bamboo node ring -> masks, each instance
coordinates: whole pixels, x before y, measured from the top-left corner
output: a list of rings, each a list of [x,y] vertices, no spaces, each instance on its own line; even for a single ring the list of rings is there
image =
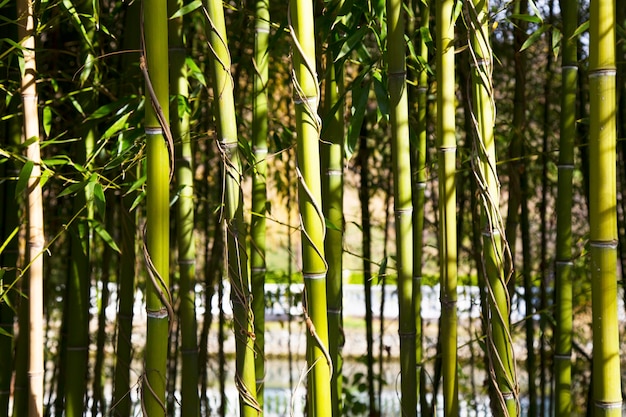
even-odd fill
[[[609,68],[607,69],[599,69],[592,71],[589,72],[589,78],[594,78],[608,76],[612,77],[616,76],[617,71],[613,68]]]
[[[163,133],[163,129],[160,127],[145,127],[145,134],[148,135],[162,135]]]
[[[162,308],[158,310],[152,310],[146,309],[146,314],[148,318],[159,319],[167,318],[168,317],[168,313],[167,309],[163,307],[164,308]]]
[[[326,273],[303,273],[303,278],[306,279],[312,280],[325,279],[326,277]]]
[[[605,401],[595,401],[595,405],[597,408],[604,409],[613,409],[622,408],[622,401],[609,402]]]
[[[618,245],[618,244],[617,240],[599,241],[595,240],[597,241],[590,241],[590,246],[596,248],[612,249],[616,249]]]

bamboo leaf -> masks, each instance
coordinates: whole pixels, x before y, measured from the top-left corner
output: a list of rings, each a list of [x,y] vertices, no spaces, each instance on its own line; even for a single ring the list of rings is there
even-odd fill
[[[145,197],[145,192],[142,191],[142,192],[138,194],[138,195],[133,202],[131,206],[129,211],[132,212],[140,203]]]
[[[106,209],[106,201],[105,196],[102,185],[98,182],[96,182],[93,189],[94,202],[97,213],[104,218],[105,213]]]
[[[366,33],[370,29],[366,26],[363,26],[350,35],[345,41],[341,49],[334,62],[338,62],[339,61],[351,52],[360,44],[361,44]]]
[[[552,32],[552,38],[553,52],[555,57],[557,57],[559,53],[560,49],[562,36],[561,32],[557,27],[553,27]]]
[[[190,71],[190,76],[194,78],[199,82],[205,87],[207,86],[207,83],[203,73],[192,58],[190,57],[186,57],[185,62]]]
[[[589,20],[587,20],[578,27],[575,31],[572,36],[572,39],[578,36],[587,31],[588,31],[589,27]]]
[[[541,36],[546,31],[551,28],[551,25],[543,25],[536,31],[532,33],[524,43],[520,49],[520,51],[523,51],[533,45]]]
[[[68,195],[73,194],[85,188],[87,184],[87,181],[83,181],[76,183],[72,184],[64,189],[61,193],[58,194],[58,197],[62,197]]]
[[[202,6],[202,1],[200,0],[195,0],[190,3],[182,7],[172,15],[169,19],[171,20],[185,15],[197,9]]]
[[[20,198],[23,193],[25,192],[34,164],[32,160],[26,161],[19,174],[16,186],[15,195],[16,193],[16,198]]]
[[[366,111],[371,81],[365,81],[361,75],[353,82],[352,89],[352,115],[345,147],[346,158],[349,159],[354,152],[358,139],[365,115]]]
[[[528,0],[528,3],[530,8],[537,17],[543,22],[543,18],[541,17],[541,13],[533,0]]]
[[[519,20],[528,22],[532,23],[541,24],[542,20],[540,17],[534,15],[524,14],[513,14],[509,16],[509,20]]]
[[[43,129],[46,137],[50,136],[51,127],[52,123],[52,112],[50,106],[45,106],[43,109],[43,119],[42,121],[43,125]]]
[[[374,90],[377,101],[378,106],[376,107],[377,109],[378,120],[384,119],[388,119],[389,114],[390,110],[389,97],[388,90],[386,86],[386,80],[383,79],[383,75],[381,71],[378,71],[373,74],[374,86]]]
[[[112,237],[100,222],[92,219],[90,222],[93,228],[96,232],[110,248],[119,253],[121,253],[120,249]]]
[[[125,113],[118,119],[106,130],[102,136],[104,140],[108,139],[126,127],[126,122],[128,118],[130,115],[130,113]]]

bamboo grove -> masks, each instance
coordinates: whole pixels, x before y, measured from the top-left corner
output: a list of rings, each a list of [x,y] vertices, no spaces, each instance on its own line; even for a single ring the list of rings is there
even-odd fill
[[[369,415],[622,416],[622,342],[626,319],[626,193],[626,8],[612,0],[327,0],[323,1],[213,0],[4,0],[0,10],[0,416],[262,415],[353,416]]]

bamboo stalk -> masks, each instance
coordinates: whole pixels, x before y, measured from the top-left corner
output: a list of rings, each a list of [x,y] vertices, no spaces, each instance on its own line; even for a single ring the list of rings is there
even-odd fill
[[[590,120],[589,155],[590,182],[589,195],[591,272],[592,286],[593,363],[593,416],[620,416],[622,404],[619,345],[619,335],[617,315],[617,231],[616,206],[616,133],[615,2],[610,0],[592,0],[590,4],[590,23],[589,27],[590,41],[589,70]]]
[[[456,187],[455,183],[456,161],[455,115],[454,32],[453,7],[454,1],[444,0],[437,3],[436,11],[437,77],[438,90],[437,101],[437,136],[439,184],[439,243],[442,316],[441,314],[441,342],[444,408],[444,416],[458,416],[457,344],[457,315],[456,311],[457,293],[456,204]]]
[[[231,63],[222,4],[221,0],[208,0],[206,6],[209,23],[207,32],[213,53],[210,58],[213,92],[216,102],[216,114],[218,141],[223,160],[225,204],[223,216],[226,226],[228,253],[228,274],[231,284],[231,299],[233,304],[234,324],[236,343],[236,383],[239,393],[240,416],[256,416],[261,410],[257,401],[254,353],[254,330],[251,306],[245,231],[243,219],[243,197],[241,188],[242,170],[238,147],[238,139],[233,90],[234,86],[231,71]]]
[[[147,138],[146,158],[147,162],[147,207],[146,230],[144,252],[150,278],[146,290],[147,331],[144,357],[145,375],[142,385],[142,408],[145,415],[152,417],[164,416],[166,412],[165,404],[166,372],[169,332],[169,320],[174,320],[169,292],[169,206],[170,158],[165,138],[169,131],[169,98],[168,75],[167,2],[152,0],[144,0],[142,14],[145,62],[140,62],[146,80],[147,102],[145,109],[145,130]]]
[[[332,416],[331,391],[330,387],[332,361],[328,349],[328,328],[326,288],[327,280],[327,267],[324,256],[325,221],[321,205],[321,176],[319,150],[320,124],[317,114],[317,110],[320,97],[317,84],[313,3],[306,0],[290,0],[289,5],[290,28],[293,40],[294,96],[297,139],[297,175],[299,179],[298,199],[301,219],[302,269],[305,287],[305,308],[307,327],[307,357],[310,370],[308,376],[308,391],[309,395],[308,410],[310,416]]]
[[[269,55],[268,44],[270,33],[270,25],[269,4],[268,0],[257,0],[255,6],[255,49],[254,66],[256,70],[254,74],[253,137],[252,147],[254,155],[254,163],[252,191],[251,238],[250,260],[252,295],[252,308],[254,313],[255,351],[255,366],[257,394],[257,400],[261,409],[263,409],[264,399],[265,354],[265,299],[266,249],[266,211],[267,199],[266,182],[268,146],[267,142],[268,128],[268,117],[267,90]]]
[[[427,110],[428,76],[427,69],[425,65],[428,61],[428,48],[425,34],[429,32],[430,8],[430,1],[417,1],[420,18],[420,34],[417,42],[418,46],[418,52],[421,62],[417,62],[418,67],[417,80],[417,111],[416,142],[414,154],[415,163],[413,177],[414,181],[413,197],[414,211],[414,271],[413,298],[416,321],[416,363],[418,371],[417,391],[419,398],[421,412],[423,416],[428,406],[426,398],[426,370],[423,363],[423,341],[421,307],[421,292],[424,234],[425,205],[426,201],[425,192],[427,184],[427,167],[426,163],[427,145]]]
[[[573,282],[572,235],[573,174],[575,165],[574,156],[576,129],[576,110],[578,69],[577,62],[577,42],[573,36],[578,24],[578,4],[576,0],[561,0],[560,4],[563,23],[563,32],[561,64],[562,73],[561,90],[560,139],[558,169],[557,206],[556,277],[555,287],[556,297],[556,317],[554,364],[555,388],[555,416],[560,417],[570,417],[573,408],[572,397],[572,358],[571,354],[573,330]]]
[[[24,61],[21,83],[21,95],[23,104],[24,124],[24,141],[31,141],[26,150],[26,158],[33,163],[27,186],[28,241],[27,245],[28,275],[29,334],[28,341],[29,362],[28,369],[28,412],[30,416],[43,416],[44,370],[43,298],[43,252],[45,243],[41,175],[40,139],[36,82],[37,73],[35,59],[35,18],[32,0],[19,0],[17,4],[18,16],[18,33]]]
[[[327,221],[324,245],[326,258],[328,264],[327,283],[328,324],[329,328],[329,353],[332,359],[333,369],[331,384],[331,398],[334,416],[341,416],[343,412],[342,387],[342,357],[341,352],[344,342],[342,325],[343,319],[342,305],[343,239],[344,229],[343,200],[344,132],[344,108],[343,61],[335,63],[335,53],[330,44],[326,52],[326,74],[323,113],[324,126],[321,133],[322,143],[322,159],[323,179],[322,184],[324,213]],[[366,295],[366,319],[368,346],[368,393],[371,410],[375,410],[373,378],[372,332],[371,307],[371,299]],[[342,2],[337,0],[327,5],[328,11],[332,18],[336,18],[336,13]],[[337,32],[330,32],[329,43],[339,41]]]
[[[199,373],[197,327],[195,309],[196,253],[194,231],[194,213],[193,156],[190,126],[190,117],[187,104],[189,96],[187,74],[187,68],[185,62],[186,52],[183,41],[183,16],[169,20],[170,90],[175,99],[172,104],[171,114],[172,136],[175,141],[176,171],[176,180],[179,193],[176,210],[179,280],[179,298],[180,352],[182,357],[181,398],[181,412],[183,416],[199,415],[200,409],[198,390]],[[185,2],[178,0],[168,0],[168,14],[173,15]]]
[[[405,61],[406,45],[404,38],[405,18],[401,0],[387,0],[386,5],[387,16],[388,48],[388,87],[389,91],[392,158],[394,181],[394,204],[397,253],[396,258],[398,278],[399,324],[401,380],[401,413],[406,416],[416,415],[417,411],[416,389],[417,383],[415,368],[416,363],[415,348],[416,329],[413,299],[413,234],[412,221],[413,211],[411,185],[411,171],[408,114],[408,98],[406,80],[406,65]]]

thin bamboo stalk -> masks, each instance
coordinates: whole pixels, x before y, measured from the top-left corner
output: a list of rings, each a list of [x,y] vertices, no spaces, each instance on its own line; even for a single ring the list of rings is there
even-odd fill
[[[575,165],[574,156],[576,129],[576,110],[578,69],[577,62],[577,41],[573,36],[578,24],[578,0],[561,0],[560,5],[563,24],[561,67],[562,74],[561,87],[560,138],[558,168],[558,179],[556,208],[557,216],[555,304],[556,308],[555,350],[554,356],[555,396],[555,416],[560,417],[570,417],[572,410],[572,354],[573,318],[573,293],[572,280],[573,276],[572,239],[573,174]]]
[[[333,409],[333,416],[341,416],[343,412],[342,389],[342,362],[341,349],[344,343],[342,326],[343,316],[342,308],[343,236],[344,231],[343,202],[344,130],[344,107],[343,62],[335,63],[335,54],[330,46],[326,54],[326,73],[323,115],[325,124],[321,133],[322,141],[322,153],[324,214],[328,222],[326,226],[326,237],[324,242],[326,259],[328,264],[327,283],[328,324],[329,328],[329,352],[332,359],[333,367],[331,386],[331,398]],[[372,343],[371,296],[368,303],[368,298],[366,293],[366,320],[368,344],[368,393],[370,404],[370,410],[374,410],[373,362]],[[327,6],[334,17],[342,1],[336,1]],[[334,31],[330,36],[330,42],[340,40]]]
[[[266,181],[268,146],[267,142],[268,128],[268,119],[267,88],[269,61],[268,41],[270,34],[269,0],[257,0],[255,4],[255,32],[254,83],[253,128],[252,148],[254,155],[254,163],[252,191],[251,238],[250,260],[252,295],[252,307],[254,315],[255,349],[255,365],[257,396],[260,408],[263,409],[264,399],[265,353],[265,290],[266,258],[266,213],[267,198]]]
[[[620,416],[622,406],[619,337],[617,314],[617,230],[616,207],[616,128],[615,2],[611,0],[591,0],[589,33],[590,37],[589,73],[590,119],[589,156],[590,181],[589,185],[590,241],[592,292],[593,357],[593,416]]]
[[[216,113],[218,144],[223,160],[225,204],[223,217],[226,225],[228,256],[228,274],[231,284],[231,299],[233,304],[234,324],[236,343],[236,382],[239,393],[240,416],[256,416],[261,410],[257,401],[254,353],[254,332],[251,306],[245,231],[243,219],[242,170],[238,147],[238,134],[233,91],[234,87],[231,71],[231,62],[226,31],[223,6],[221,0],[209,0],[206,5],[207,12],[206,16],[209,22],[207,33],[213,54],[210,58],[213,92],[216,102]]]
[[[332,416],[331,391],[330,385],[332,361],[328,349],[328,328],[326,288],[327,280],[327,267],[324,256],[325,221],[321,205],[322,200],[320,160],[319,154],[320,122],[317,113],[320,96],[317,84],[313,3],[306,0],[290,0],[289,5],[289,20],[293,43],[294,94],[297,140],[297,175],[299,179],[298,197],[301,220],[302,270],[305,287],[305,307],[307,327],[307,357],[310,370],[308,376],[309,416]]]
[[[41,175],[40,137],[38,111],[38,98],[36,89],[35,28],[34,4],[32,0],[19,0],[17,4],[18,16],[18,33],[24,61],[21,83],[21,95],[23,104],[24,124],[24,141],[29,143],[26,149],[26,157],[32,164],[27,186],[28,241],[27,245],[28,275],[29,335],[28,342],[29,361],[28,370],[28,412],[30,416],[43,416],[44,371],[43,292],[43,254],[45,242],[42,190],[40,179]]]
[[[119,218],[120,254],[118,270],[117,295],[118,293],[117,331],[115,343],[116,360],[114,372],[112,405],[111,410],[114,417],[129,417],[131,413],[131,397],[127,395],[130,391],[130,373],[132,358],[132,345],[131,340],[134,308],[135,280],[137,260],[137,213],[130,211],[135,197],[134,193],[126,192],[116,198],[119,205]],[[140,18],[140,2],[133,2],[126,10],[124,17],[127,29],[123,45],[124,49],[137,49],[139,36],[137,22]],[[130,185],[138,178],[137,172],[138,167],[134,167],[122,173]],[[132,68],[128,62],[123,62],[127,57],[126,53],[122,61],[125,78],[132,79]],[[120,88],[123,93],[128,84]],[[129,187],[125,184],[124,189]]]
[[[189,98],[187,72],[185,61],[186,53],[183,40],[183,16],[169,20],[170,91],[175,98],[171,113],[172,136],[175,141],[176,167],[176,179],[179,192],[176,210],[179,278],[179,302],[178,313],[180,320],[180,352],[182,357],[181,382],[181,415],[186,416],[199,415],[200,409],[198,389],[199,372],[197,328],[195,307],[196,253],[194,231],[194,214],[193,155],[190,128],[190,116],[187,103]],[[168,0],[169,15],[174,14],[185,2],[178,0]]]
[[[148,93],[145,117],[147,176],[147,196],[146,231],[144,251],[150,279],[146,289],[147,335],[144,355],[145,367],[145,374],[142,386],[142,407],[144,414],[153,417],[164,416],[166,412],[165,401],[167,357],[168,351],[169,327],[168,319],[174,320],[169,292],[169,207],[170,157],[166,143],[166,137],[169,133],[169,96],[168,75],[167,2],[152,0],[144,0],[142,13],[144,49],[142,67],[146,81],[146,89]]]
[[[455,181],[456,163],[455,115],[454,30],[453,9],[454,1],[444,0],[437,3],[436,11],[437,77],[438,90],[437,101],[437,136],[439,184],[439,242],[441,297],[442,310],[441,317],[441,332],[440,337],[442,361],[444,409],[444,416],[458,416],[457,344],[457,305],[457,290],[456,189]]]
[[[19,236],[20,224],[18,214],[19,206],[14,182],[4,181],[0,186],[0,193],[3,197],[3,206],[1,210],[0,225],[1,231],[0,244],[7,245],[0,254],[0,264],[4,272],[0,280],[1,289],[0,314],[0,343],[0,355],[3,359],[0,364],[0,416],[9,416],[11,396],[15,394],[11,387],[13,371],[16,364],[14,324],[16,313],[15,309],[19,304],[19,296],[16,290],[19,286],[18,282]],[[2,146],[8,149],[18,147],[21,140],[21,123],[16,118],[0,124],[0,130],[3,135]],[[13,160],[2,164],[0,175],[4,178],[17,178],[19,174],[18,163]],[[13,99],[8,107],[9,112],[17,110],[17,99]],[[15,10],[12,6],[13,14],[15,14]],[[14,400],[18,397],[14,395]]]
[[[429,31],[430,9],[430,1],[417,1],[420,18],[420,34],[418,40],[418,53],[421,61],[417,63],[418,67],[417,82],[417,117],[415,155],[413,200],[414,208],[414,271],[413,298],[416,321],[416,363],[418,371],[417,392],[420,402],[420,410],[423,415],[428,407],[426,397],[426,370],[423,363],[423,341],[421,307],[421,292],[424,233],[425,205],[426,201],[425,192],[427,184],[427,167],[426,163],[427,145],[427,109],[428,77],[427,69],[425,65],[428,61],[428,49],[426,35]]]

